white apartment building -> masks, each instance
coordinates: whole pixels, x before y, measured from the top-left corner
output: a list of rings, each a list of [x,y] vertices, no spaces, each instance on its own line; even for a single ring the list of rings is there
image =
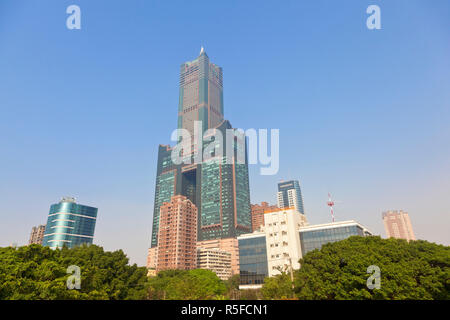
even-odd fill
[[[309,224],[308,223],[306,217],[294,208],[287,208],[265,213],[264,217],[265,221],[264,230],[266,237],[266,245],[269,277],[279,274],[283,271],[289,272],[290,268],[299,270],[300,266],[298,262],[302,256],[300,239],[298,229]]]

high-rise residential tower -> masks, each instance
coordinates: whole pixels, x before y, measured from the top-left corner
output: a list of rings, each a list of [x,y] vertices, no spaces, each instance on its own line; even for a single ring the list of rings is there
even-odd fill
[[[185,195],[198,209],[197,230],[197,237],[199,241],[234,238],[241,234],[251,232],[251,215],[249,189],[248,167],[247,162],[239,163],[236,159],[236,154],[239,147],[239,139],[235,136],[227,137],[227,131],[235,132],[229,121],[224,119],[222,69],[210,61],[203,47],[198,58],[194,60],[181,64],[178,118],[178,129],[186,129],[192,136],[196,128],[200,128],[199,133],[206,137],[203,141],[203,148],[206,149],[210,143],[219,143],[213,139],[207,139],[212,132],[219,131],[224,138],[223,146],[232,145],[230,154],[224,154],[230,157],[231,162],[221,161],[220,156],[214,153],[214,160],[177,164],[173,163],[171,155],[174,148],[166,145],[159,145],[151,243],[151,247],[156,247],[158,243],[160,209],[164,202],[169,202],[173,195]],[[199,152],[198,144],[194,144],[192,152],[182,156],[191,159]],[[201,122],[199,127],[196,121]]]
[[[184,196],[179,195],[172,197],[170,202],[165,202],[160,209],[160,224],[158,238],[159,240],[157,253],[156,270],[179,269],[187,270],[196,268],[196,250],[197,228],[197,208],[191,201]]]
[[[51,205],[49,214],[43,239],[43,245],[53,248],[60,248],[64,246],[71,248],[84,244],[92,244],[93,240],[98,209],[93,207],[77,204],[74,198],[63,198],[59,203]]]
[[[30,236],[29,243],[27,244],[42,244],[46,226],[44,225],[40,225],[38,226],[32,227],[32,230]]]
[[[391,237],[405,239],[409,241],[412,240],[416,240],[408,213],[401,210],[399,211],[387,211],[382,213],[382,217],[387,237]]]
[[[298,180],[292,180],[288,181],[283,181],[278,184],[277,203],[279,208],[295,208],[299,213],[305,214],[304,209],[303,200],[300,185]]]

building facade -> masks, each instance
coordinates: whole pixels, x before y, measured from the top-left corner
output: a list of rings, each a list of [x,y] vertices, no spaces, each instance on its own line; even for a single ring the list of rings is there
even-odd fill
[[[175,195],[182,195],[188,198],[197,208],[198,215],[197,224],[197,240],[201,242],[210,240],[235,238],[241,234],[251,232],[251,215],[248,168],[247,161],[243,163],[239,162],[239,153],[244,149],[246,159],[246,150],[245,139],[240,139],[236,135],[228,136],[227,131],[236,132],[228,120],[224,120],[222,69],[211,62],[203,49],[195,60],[181,64],[178,118],[178,129],[185,129],[193,135],[196,131],[196,121],[200,121],[200,132],[205,140],[197,141],[192,144],[191,152],[182,153],[183,159],[190,160],[176,165],[171,156],[175,149],[166,145],[159,145],[151,244],[152,248],[158,246],[158,237],[160,225],[160,209],[164,202],[168,202]],[[208,138],[215,132],[220,132],[224,138],[223,146],[231,145],[230,149],[223,154],[214,149],[209,160],[196,161],[201,151],[216,143],[216,141]],[[231,162],[223,161],[225,158],[233,160]]]
[[[277,204],[279,208],[285,208],[289,207],[290,208],[294,207],[298,211],[303,214],[305,214],[303,199],[300,186],[298,180],[291,180],[289,181],[283,181],[278,183]]]
[[[274,205],[270,205],[266,202],[261,202],[261,204],[252,204],[251,207],[252,228],[252,232],[253,232],[259,229],[263,226],[264,226],[264,213],[267,212],[277,209],[278,207]]]
[[[338,241],[343,240],[351,236],[369,236],[373,234],[370,231],[356,221],[350,220],[351,221],[336,222],[325,224],[306,226],[299,229],[301,248],[303,255],[310,251],[321,248],[325,244]]]
[[[401,210],[399,211],[387,211],[382,213],[382,217],[387,237],[389,238],[392,237],[396,238],[405,239],[408,241],[412,240],[416,240],[413,230],[410,218],[408,213]]]
[[[280,210],[279,212],[267,213],[265,219],[265,227],[250,234],[245,234],[238,237],[240,264],[240,289],[252,289],[261,288],[265,277],[277,275],[282,271],[288,272],[291,268],[294,270],[300,268],[299,260],[308,252],[315,249],[320,249],[324,244],[343,240],[353,235],[364,236],[369,236],[373,234],[366,228],[355,221],[348,221],[317,225],[308,225],[305,217],[294,209],[288,210]]]
[[[28,244],[41,244],[42,246],[46,225],[40,225],[38,226],[32,227],[32,229],[29,240]]]
[[[156,269],[157,265],[158,257],[158,247],[148,248],[147,263],[147,268],[150,269]]]
[[[197,268],[202,269],[210,270],[216,273],[216,274],[220,279],[225,280],[229,279],[232,275],[231,266],[231,253],[226,251],[214,248],[215,249],[197,248]]]
[[[59,203],[51,205],[49,214],[43,239],[43,245],[53,248],[60,248],[64,246],[71,248],[84,244],[92,244],[93,241],[98,209],[94,207],[87,206],[76,203],[74,198],[63,198]]]
[[[266,240],[266,236],[265,232],[259,230],[252,233],[238,236],[240,271],[240,289],[254,289],[261,288],[265,277],[269,276],[268,267],[267,251]]]
[[[197,228],[197,208],[187,197],[180,195],[172,197],[170,202],[166,202],[161,206],[160,215],[160,225],[158,237],[159,241],[157,252],[156,270],[180,269],[187,270],[196,268],[196,250]]]
[[[232,275],[239,274],[239,251],[238,240],[235,238],[226,238],[224,239],[218,239],[199,241],[197,243],[197,248],[212,249],[218,249],[230,253],[231,261],[231,269]]]
[[[279,209],[265,214],[265,222],[264,229],[266,236],[266,241],[268,264],[268,272],[270,277],[291,270],[299,269],[300,267],[299,261],[302,256],[302,252],[298,230],[302,227],[308,224],[305,216],[297,211],[294,207],[290,209]]]

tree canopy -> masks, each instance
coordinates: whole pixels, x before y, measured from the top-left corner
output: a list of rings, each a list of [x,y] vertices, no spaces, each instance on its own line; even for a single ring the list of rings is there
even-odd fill
[[[361,237],[355,236],[341,241],[324,245],[321,249],[309,252],[300,260],[301,268],[295,272],[295,294],[300,299],[450,299],[450,247],[436,244],[421,240],[408,242],[401,239],[382,239],[378,237]],[[372,275],[367,273],[367,268],[372,265],[379,266],[381,279],[380,288],[371,290],[367,286],[367,279]]]
[[[94,245],[77,247],[72,249],[65,248],[53,250],[39,245],[30,245],[17,248],[10,247],[0,248],[0,299],[43,299],[47,300],[62,299],[145,299],[147,295],[147,285],[146,268],[128,264],[129,260],[122,250],[111,252],[105,252],[101,247]],[[67,286],[67,279],[74,274],[67,273],[67,268],[72,265],[79,266],[80,272],[81,288],[69,290]]]
[[[199,269],[194,269],[192,270],[173,270],[161,271],[154,277],[149,279],[150,287],[150,299],[187,300],[222,299],[227,290],[225,283],[213,272],[209,270]]]

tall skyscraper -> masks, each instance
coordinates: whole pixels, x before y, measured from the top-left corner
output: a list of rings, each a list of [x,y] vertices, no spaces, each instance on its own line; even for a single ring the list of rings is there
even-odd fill
[[[261,202],[261,204],[252,204],[251,206],[252,226],[252,231],[255,231],[264,226],[264,213],[277,209],[279,207],[272,205],[270,205],[266,202]]]
[[[194,121],[201,121],[203,126],[203,132],[210,128],[218,127],[224,119],[223,94],[223,77],[222,68],[210,62],[209,58],[202,47],[198,58],[194,60],[182,64],[180,70],[180,85],[178,115],[178,128],[187,129],[193,136],[194,132]]]
[[[201,133],[207,134],[206,129],[214,129],[220,131],[225,139],[223,146],[228,142],[232,145],[231,152],[232,163],[226,163],[214,160],[178,164],[173,163],[171,156],[173,149],[168,145],[159,145],[151,243],[151,247],[156,247],[158,243],[160,209],[164,202],[169,202],[173,195],[184,195],[195,204],[198,210],[198,240],[202,241],[218,239],[235,238],[239,235],[251,231],[251,215],[248,170],[247,162],[243,163],[238,163],[235,156],[239,147],[237,138],[233,136],[231,141],[227,141],[227,129],[234,131],[229,121],[224,119],[222,69],[210,61],[206,53],[202,47],[199,57],[195,60],[181,64],[178,118],[178,128],[188,130],[193,136],[194,132],[195,121],[201,121]],[[190,154],[183,154],[184,157],[193,159],[198,149],[196,144]],[[207,148],[210,143],[218,143],[214,140],[204,142],[203,148]]]
[[[277,200],[279,208],[288,208],[286,207],[294,208],[301,213],[305,214],[302,195],[300,185],[298,180],[292,180],[288,181],[283,181],[278,183],[278,187]]]
[[[27,244],[42,244],[46,226],[44,225],[40,225],[38,226],[32,227],[32,230],[30,236],[29,243]]]
[[[63,198],[59,203],[51,205],[43,240],[43,245],[53,248],[60,248],[64,246],[71,248],[84,244],[92,244],[94,236],[95,227],[98,209],[93,207],[77,204],[74,198]]]
[[[382,217],[387,237],[391,237],[405,239],[409,241],[412,240],[416,240],[408,213],[401,210],[399,211],[387,211],[382,213]]]
[[[187,270],[196,268],[196,250],[197,228],[197,208],[191,201],[184,196],[180,195],[172,197],[170,202],[166,202],[161,206],[160,213],[160,225],[158,237],[159,240],[157,254],[156,270],[179,269]]]

